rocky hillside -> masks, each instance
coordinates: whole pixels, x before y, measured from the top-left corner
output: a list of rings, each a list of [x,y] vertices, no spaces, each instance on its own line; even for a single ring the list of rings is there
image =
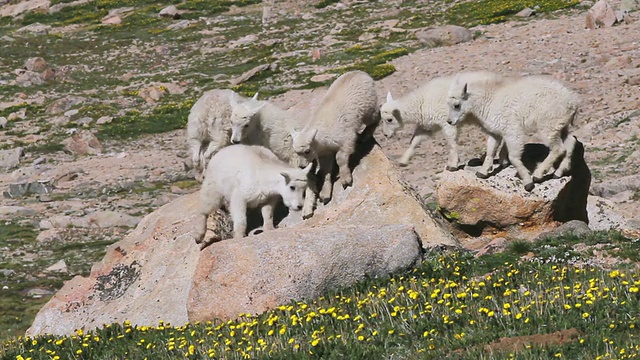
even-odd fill
[[[21,334],[41,304],[72,275],[87,273],[92,263],[102,258],[105,246],[123,237],[141,217],[173,199],[198,188],[189,171],[184,134],[187,112],[204,90],[222,87],[271,99],[286,107],[318,95],[313,89],[329,84],[338,74],[356,68],[369,72],[377,81],[381,101],[388,90],[401,95],[431,77],[466,70],[484,69],[515,74],[552,74],[582,94],[584,105],[575,133],[585,145],[587,162],[594,177],[592,194],[607,198],[614,210],[629,219],[640,218],[640,177],[636,174],[640,164],[640,22],[636,11],[616,26],[585,30],[585,13],[594,3],[574,0],[520,1],[481,0],[473,1],[233,1],[32,0],[0,2],[0,169],[0,188],[3,192],[0,229],[0,309],[0,324],[12,334]],[[443,138],[436,133],[402,173],[424,197],[430,197],[447,158]],[[481,154],[484,143],[476,128],[462,135],[464,159]],[[412,128],[396,139],[377,138],[393,160],[408,146]],[[435,33],[429,29],[452,23],[466,28]],[[536,3],[535,15],[520,18],[512,15]]]

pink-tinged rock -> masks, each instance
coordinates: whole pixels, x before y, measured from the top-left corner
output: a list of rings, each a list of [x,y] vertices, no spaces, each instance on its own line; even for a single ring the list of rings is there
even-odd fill
[[[427,47],[433,47],[454,45],[459,43],[471,41],[473,38],[471,31],[463,27],[452,25],[446,25],[441,27],[422,30],[415,33],[418,40]]]
[[[368,277],[383,277],[415,265],[420,258],[421,246],[416,234],[411,226],[402,225],[374,226],[347,226],[336,224],[311,228],[301,227],[271,231],[240,240],[227,240],[212,245],[204,250],[196,269],[188,301],[188,312],[190,321],[204,321],[214,319],[232,319],[243,313],[257,314],[294,300],[313,299],[333,289],[351,285]]]
[[[121,17],[117,15],[112,15],[114,16],[109,16],[102,19],[101,22],[104,24],[116,25],[122,23],[122,19]]]
[[[98,139],[91,131],[87,130],[81,130],[62,142],[65,147],[65,150],[72,154],[77,155],[98,154],[102,152],[102,146]]]
[[[442,212],[451,222],[454,227],[473,236],[481,235],[507,237],[533,238],[541,232],[557,227],[560,223],[573,220],[589,221],[586,207],[591,175],[583,157],[584,151],[582,144],[578,143],[573,157],[571,175],[558,179],[549,179],[536,185],[532,192],[525,191],[521,181],[517,176],[515,169],[511,165],[486,179],[479,179],[473,170],[467,169],[460,171],[442,173],[437,189],[437,199]],[[545,157],[548,150],[539,144],[527,144],[523,161],[531,167]]]
[[[0,17],[10,16],[14,17],[28,11],[31,11],[37,9],[48,10],[51,2],[50,0],[29,0],[25,1],[21,1],[16,4],[8,5],[0,8]]]
[[[48,65],[46,61],[41,57],[33,57],[31,58],[30,58],[26,61],[24,66],[26,70],[36,72],[41,72],[48,68]]]
[[[593,29],[601,27],[609,27],[614,25],[617,20],[615,12],[611,6],[607,1],[603,0],[599,0],[587,13],[585,26],[590,29]]]
[[[177,199],[146,216],[132,232],[122,240],[110,246],[103,260],[94,264],[88,277],[77,276],[66,283],[38,313],[32,325],[28,330],[28,334],[44,334],[69,335],[79,328],[93,329],[109,323],[121,323],[129,319],[133,324],[156,325],[160,319],[175,325],[187,323],[187,297],[201,252],[191,237],[198,193],[194,193]]]

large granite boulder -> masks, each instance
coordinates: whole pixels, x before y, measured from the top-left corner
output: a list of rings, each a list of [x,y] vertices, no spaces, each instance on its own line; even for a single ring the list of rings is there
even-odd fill
[[[377,145],[361,144],[364,156],[354,170],[354,187],[343,190],[338,186],[330,203],[319,208],[311,219],[301,221],[299,212],[290,214],[280,222],[279,229],[238,240],[224,240],[230,232],[228,218],[219,211],[209,218],[207,238],[218,240],[201,252],[191,233],[197,222],[197,193],[183,196],[147,215],[127,237],[109,247],[105,259],[94,265],[88,277],[76,277],[68,282],[37,314],[28,334],[71,334],[76,328],[93,329],[107,323],[129,321],[139,325],[156,325],[160,319],[177,325],[189,321],[233,317],[242,313],[256,313],[289,301],[316,296],[335,286],[347,286],[367,276],[382,276],[410,267],[420,260],[422,247],[457,246],[456,240],[423,208],[423,204],[408,187],[400,182],[396,171]],[[254,229],[260,222],[249,218]]]

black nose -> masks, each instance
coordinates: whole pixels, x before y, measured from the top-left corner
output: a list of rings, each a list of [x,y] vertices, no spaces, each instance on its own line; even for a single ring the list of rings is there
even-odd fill
[[[452,120],[447,120],[447,123],[450,125],[452,125]]]
[[[231,142],[234,144],[239,144],[240,142],[241,141],[233,140],[232,138]]]
[[[298,212],[300,210],[302,210],[303,206],[302,205],[298,205],[297,208]]]

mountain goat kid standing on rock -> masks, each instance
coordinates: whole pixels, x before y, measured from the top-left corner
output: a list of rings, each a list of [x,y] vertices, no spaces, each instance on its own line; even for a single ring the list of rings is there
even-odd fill
[[[448,124],[449,114],[449,108],[446,101],[449,88],[454,78],[452,75],[433,79],[411,92],[398,99],[394,99],[389,91],[385,102],[380,108],[383,133],[386,137],[391,137],[407,123],[417,125],[409,147],[398,161],[400,165],[405,166],[413,156],[418,145],[434,131],[441,130],[446,139],[449,149],[449,153],[446,170],[455,171],[459,169],[459,159],[457,143],[458,133],[456,126]]]
[[[202,243],[206,230],[207,216],[224,205],[229,210],[233,222],[234,238],[245,238],[247,227],[247,208],[254,208],[261,207],[264,231],[275,229],[273,220],[274,210],[281,198],[288,208],[295,211],[301,210],[304,202],[304,196],[307,186],[307,174],[311,168],[311,164],[304,169],[291,167],[279,159],[267,147],[238,144],[225,147],[216,153],[211,159],[200,192],[199,222],[195,235],[196,243]]]
[[[332,84],[320,102],[311,119],[300,131],[293,134],[293,149],[300,156],[302,164],[317,160],[324,177],[324,181],[319,196],[325,202],[331,198],[333,187],[331,180],[334,157],[338,165],[340,180],[343,188],[350,186],[353,180],[349,164],[350,156],[355,152],[357,136],[372,136],[380,120],[374,81],[368,74],[362,71],[350,71],[337,78]],[[359,133],[364,124],[365,129]]]
[[[226,89],[213,89],[204,93],[191,108],[188,118],[187,129],[187,141],[196,178],[201,181],[206,169],[207,164],[213,155],[220,149],[231,144],[230,140],[231,134],[230,118],[232,109],[229,103],[229,99],[238,96],[234,91]]]
[[[456,125],[468,114],[474,115],[483,128],[488,133],[486,158],[480,170],[475,174],[479,177],[486,178],[490,172],[497,147],[501,140],[505,143],[510,161],[514,166],[523,182],[525,190],[530,191],[534,189],[534,182],[541,182],[543,178],[553,171],[554,164],[562,158],[560,165],[552,174],[556,177],[560,177],[570,170],[572,154],[576,144],[576,138],[569,133],[569,127],[573,122],[579,108],[579,100],[577,94],[556,80],[544,76],[506,77],[488,72],[468,72],[459,74],[451,85],[448,94],[447,102],[450,108],[449,124]],[[537,166],[532,175],[522,162],[521,158],[527,137],[535,132],[550,149],[548,156]]]

